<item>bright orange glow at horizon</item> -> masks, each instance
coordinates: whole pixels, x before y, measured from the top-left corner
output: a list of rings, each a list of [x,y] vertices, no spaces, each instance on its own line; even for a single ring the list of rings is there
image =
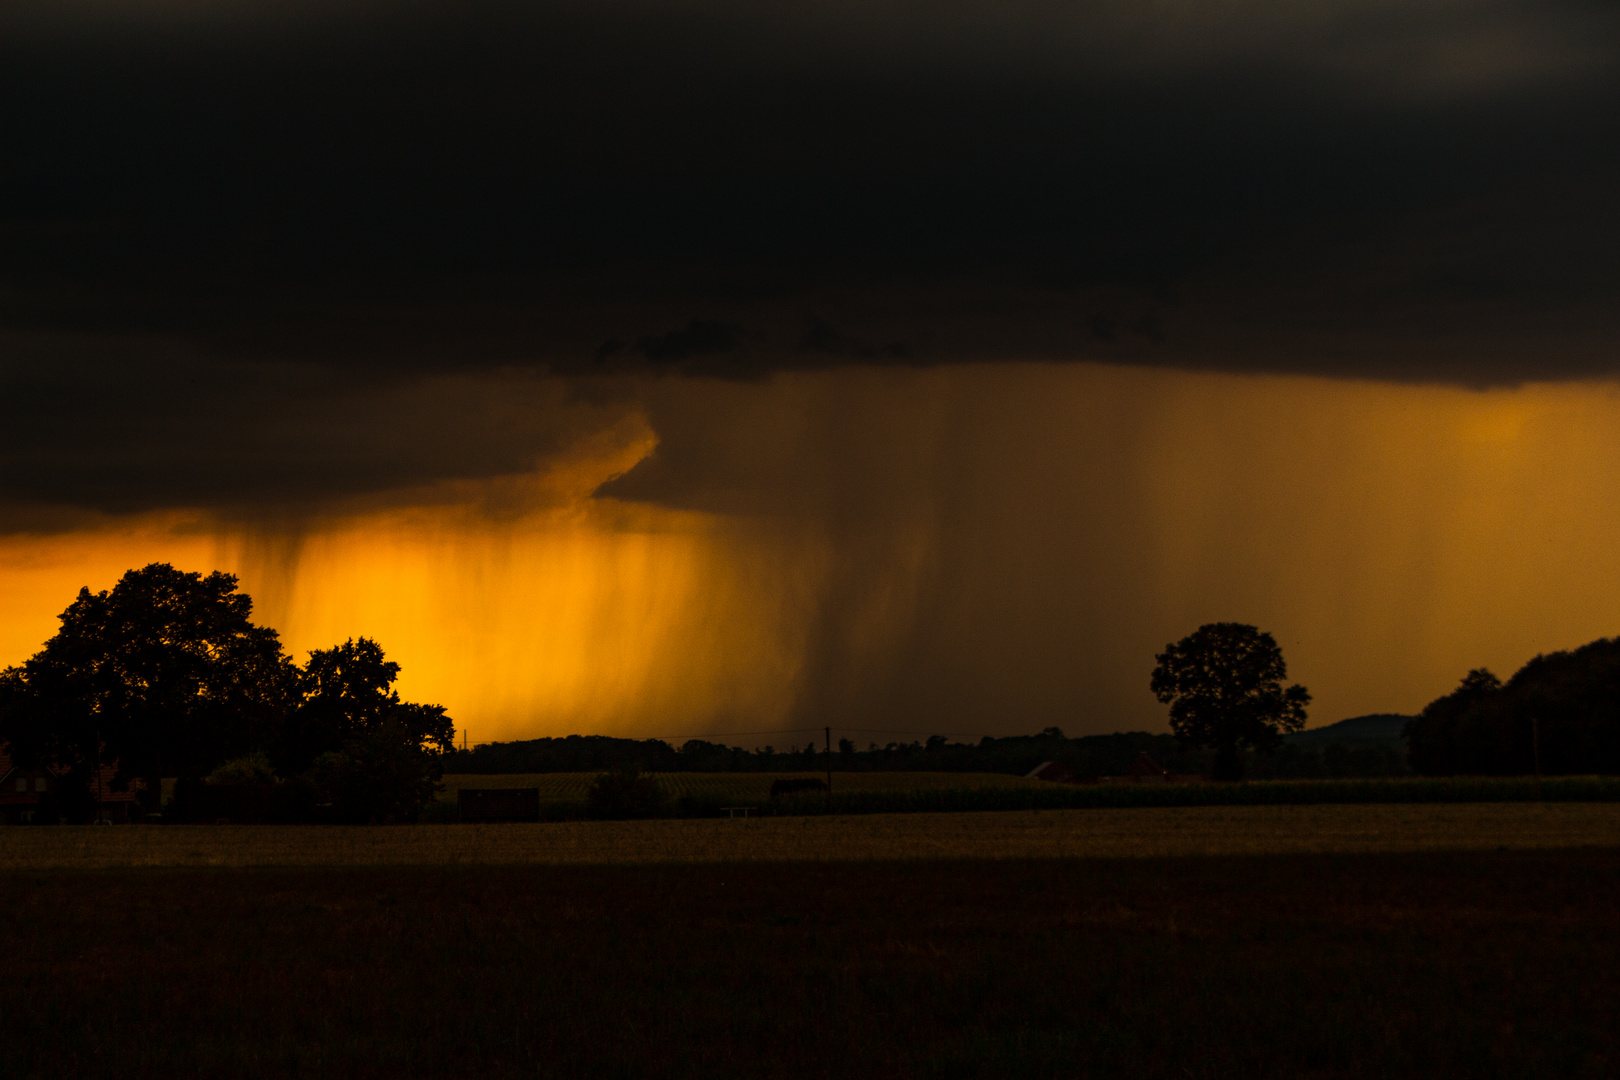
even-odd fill
[[[1146,685],[1154,651],[1207,620],[1251,621],[1277,634],[1294,676],[1313,690],[1312,725],[1371,711],[1414,711],[1480,664],[1506,675],[1532,656],[1620,632],[1620,394],[1612,384],[1561,384],[1490,390],[1080,366],[1008,365],[897,372],[854,369],[786,375],[759,385],[676,379],[647,388],[647,419],[606,433],[528,477],[463,483],[312,521],[295,534],[250,529],[194,514],[151,515],[76,534],[0,538],[0,662],[16,663],[39,647],[80,585],[107,589],[125,569],[152,561],[234,571],[293,653],[371,635],[403,666],[406,696],[445,704],[474,740],[588,732],[667,735],[808,725],[1016,733],[1056,723],[1072,732],[1164,727]],[[686,469],[713,468],[716,496],[700,511],[589,496],[654,449],[653,426],[695,415],[713,450],[681,458]]]

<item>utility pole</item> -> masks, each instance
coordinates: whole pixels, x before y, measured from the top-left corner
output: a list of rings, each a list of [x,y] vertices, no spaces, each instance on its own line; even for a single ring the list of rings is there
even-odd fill
[[[1537,802],[1542,801],[1542,775],[1539,732],[1539,715],[1532,713],[1533,761],[1535,774],[1536,792]]]
[[[824,729],[826,742],[827,768],[827,780],[828,800],[830,805],[832,790],[832,764],[830,734],[830,725]]]
[[[98,825],[105,823],[105,817],[101,762],[101,740],[98,728],[95,733],[96,745],[96,769],[97,791],[98,811],[96,823]]]

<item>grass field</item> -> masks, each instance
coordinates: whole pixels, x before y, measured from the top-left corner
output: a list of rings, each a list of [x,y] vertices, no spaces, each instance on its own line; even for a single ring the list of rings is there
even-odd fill
[[[1539,781],[1530,777],[1418,777],[1260,781],[1231,784],[1054,784],[998,774],[908,772],[835,773],[832,796],[813,793],[769,799],[770,783],[785,777],[815,778],[816,774],[674,773],[657,776],[672,798],[662,816],[718,817],[724,806],[751,806],[765,816],[1170,807],[1357,803],[1620,802],[1620,777],[1562,776]],[[542,820],[558,821],[587,817],[586,794],[597,773],[449,775],[439,801],[425,816],[425,820],[454,820],[456,792],[463,787],[536,787],[540,790]]]
[[[7,1077],[198,1077],[519,1078],[1117,1078],[1610,1077],[1620,1071],[1620,851],[1597,850],[1121,859],[782,863],[691,865],[300,869],[40,870],[0,873],[0,947],[7,959],[0,1000]],[[169,828],[164,832],[240,836],[231,830]]]
[[[52,868],[451,865],[510,864],[625,864],[1187,856],[1620,847],[1620,803],[1490,803],[1187,807],[981,813],[790,817],[742,820],[686,819],[441,826],[133,826],[0,829],[0,867],[31,870]]]
[[[899,792],[956,790],[976,790],[984,788],[1039,788],[1042,781],[989,773],[888,772],[833,773],[834,789],[840,792]],[[654,773],[660,785],[674,798],[733,799],[740,803],[758,803],[768,799],[773,782],[783,779],[826,779],[826,773]],[[441,801],[455,803],[460,787],[487,788],[538,787],[542,801],[584,803],[587,791],[599,773],[541,773],[537,774],[446,774],[443,778],[444,789],[439,796]]]

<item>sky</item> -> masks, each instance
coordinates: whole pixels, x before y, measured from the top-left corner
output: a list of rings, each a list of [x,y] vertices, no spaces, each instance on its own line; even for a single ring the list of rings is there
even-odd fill
[[[1155,652],[1207,621],[1249,621],[1275,634],[1319,724],[1372,711],[1414,712],[1480,664],[1506,674],[1532,656],[1615,633],[1620,571],[1611,540],[1620,506],[1620,210],[1620,10],[1589,0],[1094,2],[605,0],[534,5],[488,0],[16,0],[0,10],[0,665],[40,647],[74,593],[150,561],[233,572],[295,653],[371,635],[402,663],[407,695],[445,704],[473,741],[580,732],[678,736],[820,727],[961,735],[1166,729],[1147,686]]]

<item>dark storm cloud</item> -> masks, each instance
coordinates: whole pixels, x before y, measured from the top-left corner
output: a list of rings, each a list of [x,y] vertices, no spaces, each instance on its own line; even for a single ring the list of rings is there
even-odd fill
[[[588,401],[558,382],[520,371],[412,373],[347,370],[317,364],[247,360],[134,341],[53,337],[3,339],[6,359],[0,373],[6,421],[0,428],[0,462],[5,463],[0,533],[70,527],[84,519],[73,510],[116,514],[168,507],[210,507],[251,525],[296,517],[326,501],[363,499],[379,492],[407,489],[416,503],[435,499],[424,484],[531,472],[553,455],[616,424],[625,408],[609,394]]]
[[[367,409],[440,379],[522,365],[564,374],[658,370],[749,377],[784,367],[1016,358],[1083,359],[1481,382],[1610,373],[1617,352],[1614,185],[1620,178],[1620,26],[1611,5],[1587,2],[1061,3],[317,3],[59,2],[8,4],[0,18],[0,469],[1,498],[118,509],[224,499],[223,491],[336,494],[509,469],[551,444],[530,429],[483,435],[476,408],[442,426],[443,446]]]

